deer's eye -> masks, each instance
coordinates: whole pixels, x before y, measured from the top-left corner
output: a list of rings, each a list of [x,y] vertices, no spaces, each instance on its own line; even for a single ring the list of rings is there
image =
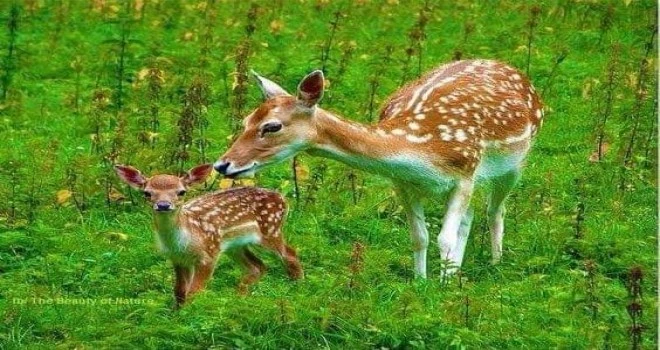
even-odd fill
[[[186,191],[184,190],[182,190],[178,192],[177,195],[180,196],[184,196],[186,193]]]
[[[282,124],[278,122],[269,122],[265,124],[264,124],[261,129],[261,136],[263,137],[265,134],[270,133],[274,133],[280,131],[282,128]]]
[[[151,198],[152,195],[151,192],[147,191],[143,191],[143,194],[145,198]]]

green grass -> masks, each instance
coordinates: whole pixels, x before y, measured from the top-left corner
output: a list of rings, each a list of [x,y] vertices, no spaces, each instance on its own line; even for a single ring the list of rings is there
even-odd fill
[[[656,10],[654,1],[542,1],[532,43],[530,78],[545,99],[547,116],[520,183],[509,200],[502,264],[491,266],[482,189],[475,195],[475,219],[460,280],[440,281],[441,264],[436,244],[430,247],[429,280],[413,280],[411,246],[405,221],[387,180],[357,171],[358,201],[354,204],[348,167],[331,161],[303,156],[299,159],[310,171],[310,178],[301,180],[302,202],[296,206],[288,163],[258,173],[256,183],[285,193],[292,207],[285,230],[289,242],[298,249],[306,279],[291,283],[277,259],[262,250],[270,270],[246,298],[234,292],[241,272],[230,260],[222,257],[209,288],[178,312],[172,311],[171,266],[155,251],[149,207],[115,178],[107,159],[137,166],[149,172],[178,170],[172,160],[185,90],[198,78],[209,90],[207,109],[199,114],[209,122],[204,134],[195,126],[187,167],[215,159],[229,146],[237,46],[244,40],[249,2],[164,0],[147,2],[142,14],[110,0],[103,9],[82,1],[16,1],[19,12],[14,54],[8,57],[9,29],[4,23],[0,30],[0,77],[11,77],[6,101],[0,100],[0,343],[0,348],[324,348],[349,349],[372,348],[616,348],[631,348],[628,283],[630,268],[642,268],[642,349],[657,348],[657,158],[655,41],[643,85],[648,94],[635,108],[635,87]],[[321,49],[328,40],[335,10],[343,12],[330,47],[326,75],[331,85],[321,106],[367,123],[370,80],[379,71],[376,105],[416,74],[416,55],[404,80],[408,34],[415,25],[421,4],[415,1],[284,1],[258,1],[247,66],[293,90],[303,75],[320,66]],[[434,4],[426,26],[422,70],[450,61],[458,49],[465,58],[495,58],[526,70],[529,6],[517,1],[456,1]],[[600,163],[587,160],[595,148],[595,126],[606,97],[607,68],[614,42],[620,44],[613,112],[604,129],[609,150]],[[159,107],[160,128],[153,145],[142,145],[138,138],[151,103]],[[164,74],[159,100],[151,100],[140,71],[155,64]],[[129,28],[124,58],[123,108],[116,107],[121,28]],[[427,214],[433,241],[440,228],[445,198],[428,201]],[[624,172],[622,164],[635,113],[640,115],[639,136],[633,147],[633,160]],[[351,252],[356,241],[364,245],[364,267],[351,272]],[[259,89],[250,85],[244,115],[260,103]],[[577,204],[585,206],[581,238],[575,235]],[[93,151],[94,115],[99,118],[101,152]],[[0,2],[0,20],[8,24],[13,1]],[[106,203],[106,183],[127,197]],[[111,99],[105,108],[93,97],[105,94]],[[57,192],[71,190],[73,197],[59,202]],[[554,60],[564,52],[568,54],[553,73]],[[197,141],[208,141],[206,155],[199,152]],[[322,172],[323,180],[315,191],[310,186]],[[388,44],[392,48],[389,63],[384,63]],[[590,278],[585,264],[596,264]],[[341,77],[341,57],[348,57]],[[601,24],[610,10],[609,25]]]

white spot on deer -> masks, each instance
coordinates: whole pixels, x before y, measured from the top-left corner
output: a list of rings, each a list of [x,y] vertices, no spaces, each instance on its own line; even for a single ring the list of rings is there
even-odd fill
[[[401,129],[394,129],[390,132],[394,135],[401,136],[406,134],[407,132],[405,130]]]
[[[454,136],[458,142],[462,142],[468,139],[468,138],[464,130],[460,129],[457,129],[455,132]]]
[[[543,113],[542,113],[541,109],[537,109],[536,112],[536,117],[537,119],[541,119],[543,117]]]
[[[419,120],[424,120],[426,117],[426,115],[422,113],[423,114],[416,114],[414,117],[414,119]]]
[[[449,133],[444,132],[442,133],[441,134],[441,140],[445,141],[449,141],[453,140],[453,136]]]
[[[381,129],[376,129],[376,133],[380,136],[384,137],[388,136],[388,133],[385,131]]]
[[[449,126],[441,124],[437,126],[438,129],[444,132],[448,132],[452,130],[451,129]]]
[[[407,135],[406,138],[409,141],[415,143],[423,143],[428,142],[431,138],[432,140],[432,136],[429,132],[429,134],[426,134],[420,137],[413,135]]]
[[[421,113],[425,105],[423,102],[418,102],[420,103],[416,104],[415,109],[413,111],[414,115],[415,114]]]
[[[511,74],[511,79],[514,80],[521,80],[521,76],[518,74],[513,74],[512,76]]]
[[[449,101],[447,97],[445,96],[444,96],[440,98],[440,101],[444,103],[448,103]]]
[[[213,226],[209,223],[207,222],[203,222],[202,225],[203,230],[208,231],[212,231],[214,230]]]
[[[420,128],[419,124],[415,122],[412,122],[408,124],[408,127],[412,130],[419,130]]]

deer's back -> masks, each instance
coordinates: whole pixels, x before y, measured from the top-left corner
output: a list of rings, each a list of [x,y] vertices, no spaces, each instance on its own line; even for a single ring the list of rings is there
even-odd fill
[[[404,135],[409,142],[417,144],[426,152],[441,155],[446,161],[468,172],[474,171],[488,152],[525,154],[542,123],[543,115],[542,103],[534,88],[526,77],[516,69],[500,62],[489,60],[466,60],[446,64],[428,73],[395,92],[382,109],[378,128],[387,133]]]

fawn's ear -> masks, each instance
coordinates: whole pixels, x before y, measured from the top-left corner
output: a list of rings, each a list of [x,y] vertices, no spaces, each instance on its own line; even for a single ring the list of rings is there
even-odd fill
[[[186,174],[181,177],[182,182],[183,181],[184,185],[188,186],[192,184],[203,182],[208,175],[212,172],[213,168],[212,164],[204,164],[195,167],[189,170]]]
[[[320,101],[323,96],[323,92],[325,83],[323,76],[323,72],[319,70],[315,70],[302,79],[298,85],[298,102],[308,108],[312,108]]]
[[[131,186],[138,189],[143,187],[146,184],[147,180],[141,173],[140,171],[130,166],[116,165],[115,164],[114,168],[118,176],[125,182]]]
[[[269,99],[278,96],[289,96],[290,94],[281,87],[281,86],[274,82],[257,74],[255,71],[251,70],[251,74],[256,80],[260,88],[265,99]]]

